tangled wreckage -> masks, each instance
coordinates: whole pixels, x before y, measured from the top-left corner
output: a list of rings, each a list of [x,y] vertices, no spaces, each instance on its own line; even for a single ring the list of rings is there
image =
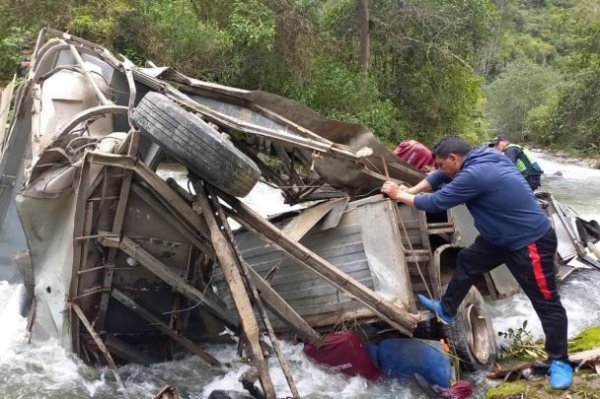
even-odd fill
[[[122,385],[116,364],[126,362],[149,363],[171,359],[174,350],[186,350],[214,366],[220,363],[202,347],[223,338],[219,334],[226,327],[239,337],[240,347],[250,360],[265,398],[278,398],[269,374],[263,340],[268,336],[294,397],[299,396],[276,336],[296,337],[318,349],[324,341],[324,334],[342,326],[370,326],[376,336],[383,330],[404,337],[445,338],[468,368],[487,367],[495,361],[496,347],[491,321],[486,317],[482,296],[498,298],[511,295],[519,288],[505,268],[498,268],[472,289],[451,326],[440,326],[432,315],[416,306],[416,293],[439,297],[451,274],[459,249],[473,242],[476,232],[467,210],[461,206],[440,214],[428,214],[391,201],[377,193],[383,181],[390,179],[412,185],[424,178],[422,172],[397,157],[364,127],[323,118],[303,106],[273,94],[241,90],[191,79],[167,67],[139,67],[95,44],[52,29],[44,29],[38,37],[31,70],[14,95],[13,117],[2,143],[0,209],[4,236],[9,225],[13,236],[25,236],[26,246],[2,243],[2,253],[10,253],[32,298],[28,324],[33,341],[53,337],[89,364],[109,365]],[[597,237],[587,232],[582,221],[548,194],[538,195],[562,238],[557,263],[563,276],[577,267],[598,267]],[[241,200],[259,180],[279,189],[287,204],[303,204],[302,208],[265,219]],[[155,170],[167,158],[189,169],[189,187],[159,176]],[[13,86],[3,91],[1,120],[6,124]],[[16,204],[21,225],[15,226],[12,208]],[[243,386],[257,391],[250,376]]]

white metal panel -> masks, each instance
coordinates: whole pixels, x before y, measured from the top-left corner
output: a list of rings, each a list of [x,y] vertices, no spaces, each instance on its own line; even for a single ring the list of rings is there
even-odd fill
[[[408,309],[414,308],[414,301],[409,274],[402,245],[402,238],[398,229],[398,222],[395,210],[395,204],[388,200],[378,202],[368,203],[358,208],[362,228],[361,232],[364,248],[370,271],[374,281],[375,290],[392,301],[399,301]]]

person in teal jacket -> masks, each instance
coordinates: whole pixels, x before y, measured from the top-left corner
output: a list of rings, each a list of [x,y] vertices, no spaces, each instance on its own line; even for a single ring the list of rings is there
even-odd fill
[[[418,299],[424,307],[434,312],[443,323],[450,323],[472,285],[486,273],[504,263],[508,268],[530,300],[541,322],[546,337],[545,348],[549,358],[550,385],[555,389],[566,389],[572,385],[572,367],[568,361],[567,340],[567,317],[558,292],[555,275],[554,262],[557,246],[557,238],[554,230],[532,191],[523,177],[506,156],[492,148],[486,146],[473,148],[460,136],[448,136],[441,139],[432,149],[438,169],[416,185],[409,188],[391,181],[386,181],[380,190],[391,198],[430,213],[440,212],[464,203],[473,217],[479,235],[473,244],[458,253],[455,269],[445,292],[439,300],[419,294]]]
[[[541,183],[541,175],[543,171],[532,155],[525,149],[521,146],[510,142],[508,136],[504,135],[497,135],[489,144],[490,147],[494,147],[501,152],[503,152],[514,164],[524,177],[530,186],[534,191],[540,187]]]

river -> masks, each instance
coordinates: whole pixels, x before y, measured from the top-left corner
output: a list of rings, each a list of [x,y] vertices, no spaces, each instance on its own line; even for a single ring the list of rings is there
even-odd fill
[[[53,341],[43,343],[27,344],[26,321],[17,312],[18,291],[23,289],[21,285],[0,281],[0,391],[3,398],[26,399],[117,398],[121,396],[109,370],[88,367]],[[208,351],[226,365],[218,369],[210,369],[193,356],[145,367],[134,364],[119,368],[132,398],[151,398],[166,384],[174,385],[180,390],[183,399],[206,399],[212,390],[239,388],[237,378],[248,366],[240,361],[233,346],[213,346]],[[283,342],[283,349],[290,364],[298,389],[304,398],[424,398],[415,386],[405,382],[391,381],[371,385],[361,378],[349,378],[328,374],[308,361],[303,354],[301,346]],[[600,171],[569,164],[562,164],[545,154],[537,154],[544,170],[543,189],[552,192],[557,199],[572,206],[584,217],[600,220]],[[590,325],[600,325],[600,271],[577,271],[559,288],[569,319],[569,336],[573,335]],[[489,305],[496,331],[505,331],[510,327],[518,327],[528,319],[528,328],[537,336],[542,336],[541,326],[527,299],[520,294]],[[278,394],[282,397],[290,395],[284,377],[272,358],[272,375]],[[481,397],[488,383],[481,374],[470,377],[476,381],[476,397]],[[250,201],[263,202],[263,192],[256,193]],[[268,207],[272,210],[281,205],[275,201]],[[563,176],[555,175],[559,170]]]

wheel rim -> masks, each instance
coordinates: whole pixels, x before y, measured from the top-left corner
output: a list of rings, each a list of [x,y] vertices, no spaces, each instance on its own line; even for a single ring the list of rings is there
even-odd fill
[[[488,322],[486,318],[481,315],[476,305],[472,304],[467,307],[466,310],[467,320],[469,328],[466,329],[469,333],[467,338],[470,351],[476,361],[481,364],[486,364],[490,357],[490,338],[488,332]]]

